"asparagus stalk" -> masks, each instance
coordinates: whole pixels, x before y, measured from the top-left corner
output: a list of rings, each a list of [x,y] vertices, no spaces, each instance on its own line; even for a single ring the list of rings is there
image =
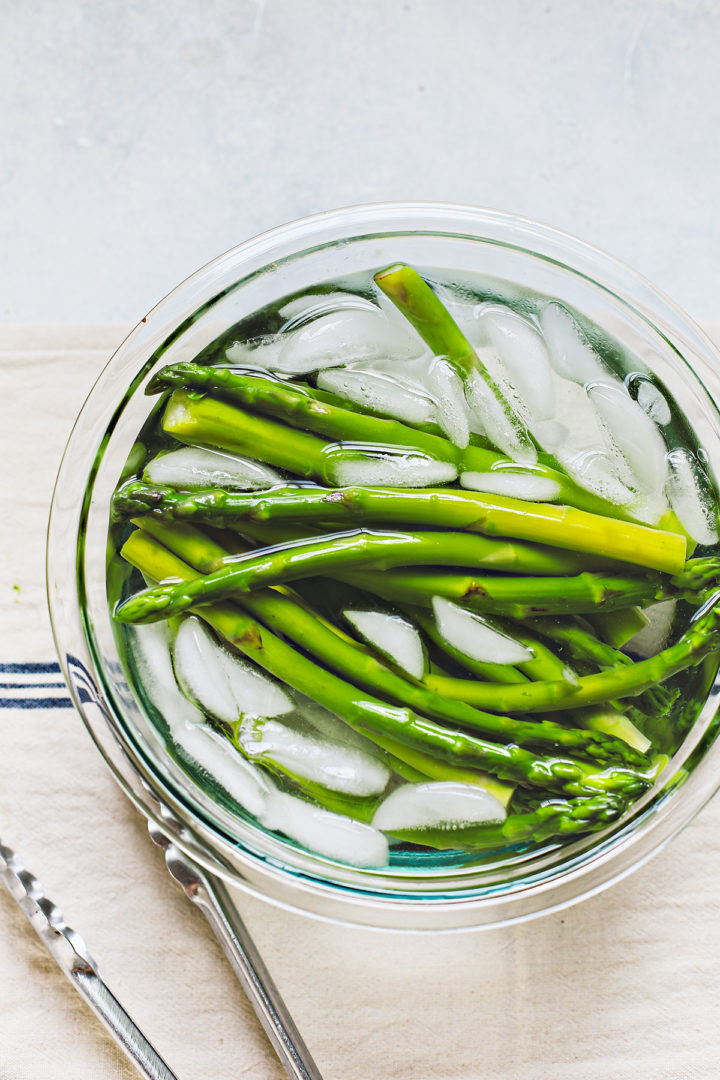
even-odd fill
[[[535,445],[526,426],[508,401],[472,346],[436,294],[418,273],[409,266],[395,265],[375,274],[375,282],[409,321],[434,354],[445,358],[464,384],[467,399],[472,406],[472,377],[481,377],[505,418],[509,442],[514,446],[516,459],[535,463],[537,456]]]
[[[143,623],[157,621],[186,611],[189,607],[252,591],[264,585],[272,585],[322,573],[335,573],[365,567],[383,570],[399,566],[432,564],[455,566],[472,564],[478,538],[464,533],[393,533],[361,529],[353,532],[314,537],[234,558],[212,573],[190,583],[172,583],[158,585],[128,599],[115,612],[120,621]],[[515,615],[541,611],[586,611],[601,607],[625,606],[635,598],[649,600],[665,596],[664,586],[658,577],[613,577],[582,573],[572,578],[485,577],[476,579],[475,607]]]
[[[535,617],[523,620],[523,625],[547,638],[564,646],[576,660],[582,663],[591,663],[601,669],[612,668],[631,663],[631,659],[619,650],[601,640],[573,619],[561,621],[542,617]]]
[[[116,494],[115,505],[122,512],[141,513],[149,510],[170,520],[185,520],[240,527],[244,519],[266,521],[277,519],[330,523],[341,521],[424,525],[477,532],[493,537],[508,537],[604,558],[608,557],[670,574],[679,574],[685,565],[686,541],[684,536],[589,513],[572,507],[533,503],[505,497],[452,489],[340,488],[288,488],[261,494],[230,493],[218,488],[189,494],[133,481]],[[519,569],[509,560],[510,553],[500,557],[500,569]],[[547,573],[560,572],[550,553],[546,553]],[[279,449],[273,456],[265,459],[278,465]],[[206,406],[206,400],[191,405]],[[303,453],[299,446],[292,453]]]
[[[524,645],[532,649],[535,655],[532,659],[518,664],[519,670],[534,681],[564,681],[577,686],[577,674],[541,641],[537,637],[514,625],[500,622],[501,627],[509,636],[514,637]]]
[[[470,446],[462,450],[445,438],[410,426],[398,420],[382,418],[331,403],[309,387],[279,380],[266,375],[239,373],[227,368],[202,366],[194,363],[177,363],[160,370],[150,381],[145,392],[152,394],[170,388],[203,392],[245,406],[254,411],[272,416],[290,425],[334,441],[375,444],[413,449],[437,460],[453,464],[461,471],[488,471],[499,461],[507,460],[502,455],[479,446]],[[558,482],[563,479],[567,488],[567,478],[558,471]]]
[[[640,759],[627,752],[617,740],[545,721],[537,723],[482,712],[460,701],[444,698],[392,671],[361,646],[289,596],[274,589],[265,589],[244,597],[241,604],[268,628],[290,639],[341,676],[400,705],[407,705],[424,715],[465,727],[502,742],[516,742],[520,745],[569,750],[580,752],[601,762],[616,760],[633,765]],[[152,519],[135,519],[138,525],[197,571],[210,571],[226,558],[224,550],[192,527],[186,526],[180,532]],[[557,682],[554,692],[558,697],[569,692],[564,682]],[[389,751],[401,758],[396,749]]]
[[[639,794],[652,783],[653,770],[641,772],[623,767],[609,767],[598,773],[596,765],[574,758],[535,754],[515,744],[499,745],[458,730],[442,726],[405,708],[393,706],[363,691],[317,665],[236,606],[228,603],[199,606],[197,612],[221,637],[264,669],[333,712],[351,727],[372,740],[376,734],[390,737],[400,743],[454,765],[487,771],[501,779],[576,796],[606,793],[629,797]],[[127,539],[121,553],[126,560],[146,574],[157,579],[172,576],[190,581],[196,572],[142,530],[137,530]]]
[[[254,458],[304,477],[325,479],[326,458],[324,454],[327,443],[318,437],[236,409],[226,403],[208,398],[198,398],[183,391],[177,391],[170,397],[162,421],[163,430],[182,442],[230,451]]]
[[[600,638],[614,648],[619,649],[648,624],[648,618],[641,609],[634,607],[630,607],[608,613],[599,612],[590,617],[590,621]]]
[[[162,369],[150,380],[146,392],[151,394],[170,388],[207,393],[274,417],[292,426],[333,440],[401,447],[418,451],[436,460],[453,464],[459,472],[487,472],[499,466],[513,464],[507,456],[476,444],[461,449],[443,436],[410,426],[398,420],[383,418],[340,405],[334,397],[307,386],[284,382],[265,375],[241,373],[222,367],[211,367],[190,363],[178,363]],[[546,464],[535,464],[532,473],[550,479],[557,485],[557,500],[589,511],[616,516],[616,508],[581,488],[564,473]]]
[[[477,611],[512,617],[522,620],[539,615],[590,613],[599,609],[615,610],[635,601],[648,603],[677,593],[672,584],[653,575],[618,577],[588,573],[565,578],[553,577],[470,576],[426,569],[416,571],[400,569],[380,574],[371,569],[358,573],[353,570],[329,571],[343,581],[373,593],[388,601],[430,607],[433,596],[440,596],[463,604]]]
[[[626,802],[603,794],[592,797],[567,800],[554,799],[546,801],[533,811],[521,814],[510,814],[502,825],[471,826],[450,830],[444,829],[396,830],[391,833],[398,839],[443,850],[465,849],[470,851],[499,848],[514,845],[536,843],[558,836],[570,836],[602,829],[616,821],[626,809]]]
[[[613,735],[621,739],[642,754],[647,753],[651,744],[651,740],[641,732],[627,715],[610,703],[606,705],[600,705],[574,710],[570,715],[573,722],[579,726]]]
[[[439,570],[392,570],[380,575],[370,568],[359,574],[351,570],[331,574],[341,580],[375,594],[387,601],[429,607],[433,596],[441,596],[477,610],[512,617],[523,622],[539,616],[571,614],[589,614],[599,610],[615,611],[636,603],[649,604],[672,597],[679,597],[697,605],[701,603],[708,589],[714,587],[720,573],[720,559],[708,558],[688,561],[682,573],[669,579],[653,575],[618,577],[589,573],[563,578],[536,577],[474,576]]]
[[[640,694],[665,681],[682,670],[698,664],[706,657],[720,651],[720,607],[713,603],[693,621],[678,642],[650,658],[579,678],[577,687],[564,697],[550,702],[552,683],[530,683],[519,686],[502,686],[428,674],[425,681],[426,685],[437,692],[483,708],[493,708],[487,701],[497,701],[502,690],[502,710],[510,712],[556,711],[598,704]]]

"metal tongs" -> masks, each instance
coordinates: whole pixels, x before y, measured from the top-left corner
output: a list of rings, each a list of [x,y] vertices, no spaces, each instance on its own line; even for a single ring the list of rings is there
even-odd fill
[[[18,855],[0,840],[0,877],[51,955],[76,989],[90,1006],[128,1057],[148,1080],[177,1080],[176,1076],[149,1042],[102,979],[82,937],[67,925],[59,908],[45,896],[40,882],[24,866]]]
[[[149,829],[152,838],[164,851],[169,871],[191,900],[200,907],[217,937],[273,1047],[292,1080],[323,1080],[287,1008],[234,905],[226,888],[220,880],[203,871],[181,853],[160,828],[151,823]],[[49,952],[75,988],[90,1006],[121,1048],[147,1080],[177,1080],[176,1075],[163,1060],[104,982],[81,936],[67,925],[58,906],[46,897],[38,879],[27,870],[17,854],[3,843],[0,837],[0,877]]]
[[[247,928],[237,912],[227,888],[220,879],[204,871],[182,853],[160,828],[151,822],[149,826],[150,837],[164,850],[168,870],[192,902],[201,909],[216,936],[278,1057],[292,1080],[322,1080],[322,1076],[296,1027],[287,1007],[261,957]]]

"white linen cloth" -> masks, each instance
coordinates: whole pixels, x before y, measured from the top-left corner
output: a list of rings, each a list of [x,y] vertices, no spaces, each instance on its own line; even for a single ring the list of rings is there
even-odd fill
[[[239,893],[236,900],[325,1078],[332,1080],[717,1080],[720,1071],[720,799],[716,799],[688,829],[654,860],[609,890],[567,910],[521,925],[471,934],[424,936],[389,934],[335,926],[283,911]],[[279,1079],[285,1076],[205,921],[171,880],[142,820],[115,784],[72,708],[0,708],[0,836],[20,854],[86,941],[107,982],[182,1080]],[[1,662],[54,661],[44,596],[44,545],[47,514],[56,468],[74,417],[97,374],[124,333],[115,326],[0,328],[0,405],[3,437]],[[5,1080],[128,1080],[136,1074],[46,954],[13,902],[0,887],[0,1076]],[[41,674],[24,677],[37,684],[54,680]],[[3,688],[1,698],[22,692]]]

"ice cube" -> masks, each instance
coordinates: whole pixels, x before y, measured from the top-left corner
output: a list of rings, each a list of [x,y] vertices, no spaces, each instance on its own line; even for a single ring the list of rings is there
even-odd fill
[[[306,374],[318,370],[372,359],[380,356],[406,358],[416,356],[424,352],[424,346],[411,329],[392,323],[379,309],[365,310],[343,310],[322,315],[304,324],[298,329],[279,336],[279,352],[270,370],[290,375]]]
[[[233,342],[226,350],[225,354],[227,365],[264,371],[272,371],[277,366],[282,344],[281,340],[277,337],[266,337],[246,342]]]
[[[460,475],[460,485],[467,489],[515,498],[526,501],[552,502],[559,498],[561,491],[560,485],[550,477],[541,476],[529,471],[525,473],[508,469],[499,469],[488,472],[465,472]]]
[[[637,493],[630,489],[633,478],[624,459],[612,444],[591,401],[583,387],[563,378],[556,379],[557,418],[564,425],[565,433],[562,443],[553,446],[552,453],[574,481],[583,487],[619,506],[627,506],[637,498]],[[540,440],[540,432],[536,431],[536,436]]]
[[[630,396],[623,385],[603,383],[588,383],[587,392],[613,442],[627,462],[640,491],[650,494],[658,491],[663,487],[667,474],[666,448],[665,443],[656,425]]]
[[[393,417],[409,424],[422,424],[435,420],[435,405],[428,396],[401,383],[390,375],[355,367],[330,369],[318,373],[317,386],[374,412]]]
[[[669,637],[674,619],[677,601],[672,599],[649,606],[643,610],[648,620],[647,624],[625,644],[624,649],[628,652],[635,654],[644,659],[655,655],[666,647],[669,641]]]
[[[450,781],[431,782],[401,785],[387,796],[375,813],[372,823],[376,828],[391,832],[436,827],[447,828],[503,822],[507,816],[505,808],[494,796],[479,786]]]
[[[311,293],[300,296],[289,302],[279,309],[278,313],[280,317],[286,320],[285,331],[320,315],[342,310],[353,309],[377,311],[377,306],[368,299],[359,295],[342,291],[333,291],[328,293]]]
[[[363,639],[416,679],[422,678],[425,668],[425,659],[421,637],[415,626],[402,616],[378,611],[350,610],[344,610],[344,616],[355,628]]]
[[[541,336],[528,320],[500,304],[489,303],[479,305],[474,309],[481,333],[498,354],[520,398],[524,400],[536,420],[547,420],[554,415],[555,400],[552,369],[546,345]]]
[[[433,610],[439,634],[450,645],[466,656],[479,662],[512,665],[533,660],[534,651],[500,631],[479,614],[464,608],[444,598],[435,596],[432,601]]]
[[[352,747],[382,761],[386,761],[386,753],[366,737],[357,732],[337,716],[310,699],[298,695],[298,711],[309,728],[323,738],[340,745]]]
[[[381,867],[387,864],[389,852],[387,840],[381,832],[370,825],[363,824],[351,818],[334,813],[283,792],[276,791],[269,800],[260,820],[265,827],[282,833],[314,852],[326,857],[360,867]]]
[[[437,422],[447,437],[458,447],[465,448],[469,440],[469,426],[463,385],[458,375],[448,361],[441,357],[435,357],[428,368],[426,383],[430,395],[437,405]]]
[[[294,775],[332,790],[359,797],[367,797],[384,791],[390,777],[390,768],[375,756],[367,755],[358,749],[304,733],[292,725],[292,720],[285,723],[275,720],[247,719],[238,728],[238,742],[249,757],[277,765]]]
[[[174,742],[205,774],[213,779],[231,798],[255,817],[260,817],[266,808],[274,787],[265,775],[244,759],[227,738],[203,724],[188,724],[178,723],[177,716],[173,716],[170,723],[171,733]]]
[[[145,478],[151,482],[186,489],[215,486],[237,490],[256,490],[269,488],[283,482],[279,473],[262,463],[246,458],[214,450],[189,446],[158,455],[151,460],[144,472]]]
[[[174,650],[175,674],[184,693],[208,714],[225,723],[235,723],[242,715],[263,716],[277,716],[292,711],[293,701],[276,681],[259,672],[251,662],[233,654],[221,646],[198,618],[192,616],[182,622],[176,636]]]
[[[420,487],[446,484],[456,478],[457,470],[454,465],[436,460],[424,454],[404,451],[394,452],[389,447],[387,453],[349,452],[346,444],[327,452],[326,475],[338,487],[366,486]]]
[[[173,715],[179,723],[202,723],[205,719],[202,713],[183,696],[178,687],[173,668],[171,650],[171,635],[166,622],[128,627],[131,649],[139,679],[149,699],[168,722]]]
[[[479,371],[474,371],[469,374],[465,382],[465,392],[468,405],[478,417],[492,445],[504,453],[514,461],[524,464],[534,464],[537,458],[537,452],[529,437],[524,423],[508,402],[503,402],[488,384]]]
[[[597,381],[617,381],[608,367],[588,341],[583,332],[567,308],[556,302],[551,302],[544,307],[540,315],[540,324],[554,369],[558,374],[581,385]]]
[[[686,531],[698,544],[707,545],[716,543],[718,539],[717,506],[707,477],[693,454],[688,449],[674,449],[668,453],[669,474],[666,489],[671,506]]]
[[[651,525],[658,524],[668,508],[668,502],[663,492],[657,492],[640,496],[627,505],[627,510],[637,521]]]

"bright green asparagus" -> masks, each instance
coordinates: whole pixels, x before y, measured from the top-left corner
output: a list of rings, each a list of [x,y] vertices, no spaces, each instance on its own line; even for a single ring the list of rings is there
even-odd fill
[[[271,630],[288,638],[344,678],[401,705],[407,704],[423,715],[462,726],[502,742],[582,753],[596,761],[606,763],[615,762],[641,766],[644,762],[615,739],[546,721],[534,722],[482,712],[460,701],[438,695],[416,682],[403,678],[354,641],[342,635],[286,593],[271,589],[262,589],[241,598],[242,606]],[[199,573],[210,572],[227,558],[223,548],[191,526],[173,527],[146,518],[135,520],[138,525]],[[552,686],[558,698],[569,692],[562,680]]]
[[[652,783],[656,770],[653,765],[642,771],[614,766],[598,771],[598,766],[578,759],[535,754],[512,743],[505,745],[492,743],[460,730],[445,727],[408,709],[391,705],[363,691],[317,665],[232,603],[218,603],[199,606],[196,611],[221,637],[264,669],[333,712],[352,727],[372,740],[375,732],[422,752],[427,752],[450,764],[487,771],[501,779],[576,796],[605,793],[628,797],[637,796]],[[190,583],[196,572],[142,530],[137,530],[127,539],[121,553],[127,562],[156,579],[170,576],[183,578]]]
[[[349,527],[358,523],[418,525],[473,531],[492,537],[510,538],[605,558],[611,557],[637,566],[678,575],[686,563],[686,541],[684,536],[567,507],[527,502],[511,498],[449,489],[405,489],[374,487],[326,488],[291,487],[263,493],[235,493],[216,488],[189,493],[133,481],[116,493],[115,504],[118,511],[131,514],[152,512],[171,520],[192,520],[198,523],[240,527],[244,518],[261,521],[276,519],[325,523],[345,522]],[[526,547],[518,548],[518,557],[513,561],[513,545],[505,544],[506,552],[497,547],[498,568],[522,572],[523,558],[535,559],[549,568],[529,572],[566,574],[568,565],[578,566],[578,562],[557,561],[557,553],[530,554]]]

